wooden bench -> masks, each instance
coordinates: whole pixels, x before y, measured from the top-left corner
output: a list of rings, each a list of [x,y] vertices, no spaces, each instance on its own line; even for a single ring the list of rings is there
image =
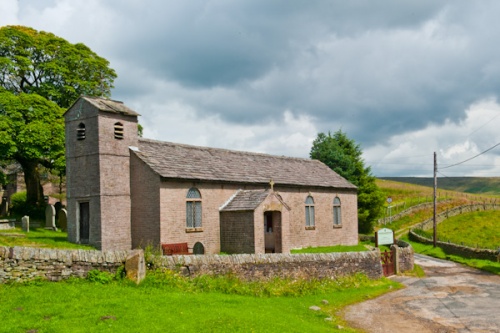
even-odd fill
[[[182,243],[166,244],[162,243],[161,245],[163,253],[163,255],[190,255],[193,253],[189,252],[190,248],[188,247],[188,243]]]

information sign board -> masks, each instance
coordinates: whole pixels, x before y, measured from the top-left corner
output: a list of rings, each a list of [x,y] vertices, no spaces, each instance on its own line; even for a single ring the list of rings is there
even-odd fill
[[[389,245],[394,244],[394,234],[392,230],[387,228],[385,228],[378,230],[375,234],[376,242],[376,246],[383,245]]]

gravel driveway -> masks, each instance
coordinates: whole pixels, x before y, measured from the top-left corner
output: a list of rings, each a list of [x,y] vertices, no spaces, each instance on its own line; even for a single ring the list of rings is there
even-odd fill
[[[427,276],[423,278],[402,277],[398,276],[393,279],[404,284],[406,288],[390,293],[369,301],[353,305],[344,310],[344,318],[354,327],[359,328],[367,332],[416,332],[420,333],[431,332],[500,332],[500,276],[469,268],[462,265],[421,255],[415,254],[415,262],[423,268]]]

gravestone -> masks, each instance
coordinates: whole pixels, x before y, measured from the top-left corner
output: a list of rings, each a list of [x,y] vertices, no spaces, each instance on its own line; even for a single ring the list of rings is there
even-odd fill
[[[144,255],[144,250],[132,250],[126,259],[125,265],[125,269],[127,278],[137,283],[138,284],[145,278],[146,274],[146,267]]]
[[[22,230],[26,232],[29,232],[29,216],[23,216],[22,219]]]
[[[45,228],[46,229],[57,230],[55,223],[55,217],[56,213],[55,209],[53,205],[47,205],[45,212],[46,223]]]
[[[55,219],[57,223],[58,220],[60,211],[63,207],[62,203],[59,201],[55,203],[54,206],[56,212]]]
[[[64,231],[67,231],[67,213],[66,209],[62,208],[59,212],[58,221],[58,227]]]
[[[8,199],[5,195],[4,197],[3,195],[2,200],[0,207],[0,216],[7,216],[8,214],[8,203],[7,199]]]

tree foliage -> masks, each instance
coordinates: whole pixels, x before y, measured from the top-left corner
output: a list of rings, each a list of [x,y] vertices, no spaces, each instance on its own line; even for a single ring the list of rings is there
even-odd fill
[[[64,169],[64,130],[63,109],[56,104],[36,94],[15,94],[0,88],[0,158],[8,160],[15,160],[20,164],[24,172],[29,203],[37,203],[43,196],[43,190],[40,183],[40,176],[39,167],[43,166],[49,169]]]
[[[43,200],[43,190],[40,184],[40,173],[38,168],[42,165],[52,170],[56,169],[59,174],[64,174],[64,125],[62,108],[67,108],[81,95],[109,97],[116,74],[109,66],[109,62],[96,54],[82,43],[73,44],[48,32],[38,31],[28,27],[18,26],[5,26],[0,29],[0,160],[13,159],[22,166],[25,177],[28,204],[41,204]]]
[[[48,32],[38,31],[28,27],[18,26],[7,26],[0,28],[0,85],[5,89],[14,93],[35,93],[57,103],[60,107],[67,108],[81,95],[109,97],[116,74],[113,69],[109,68],[109,62],[96,54],[82,43],[72,44],[67,41]]]
[[[314,141],[310,153],[310,158],[319,160],[324,163],[337,173],[358,187],[358,227],[360,233],[369,233],[373,231],[374,224],[381,213],[383,206],[384,198],[375,182],[375,177],[371,175],[371,167],[365,167],[360,146],[353,140],[348,138],[346,134],[339,130],[332,135],[329,131],[328,135],[320,132]]]

